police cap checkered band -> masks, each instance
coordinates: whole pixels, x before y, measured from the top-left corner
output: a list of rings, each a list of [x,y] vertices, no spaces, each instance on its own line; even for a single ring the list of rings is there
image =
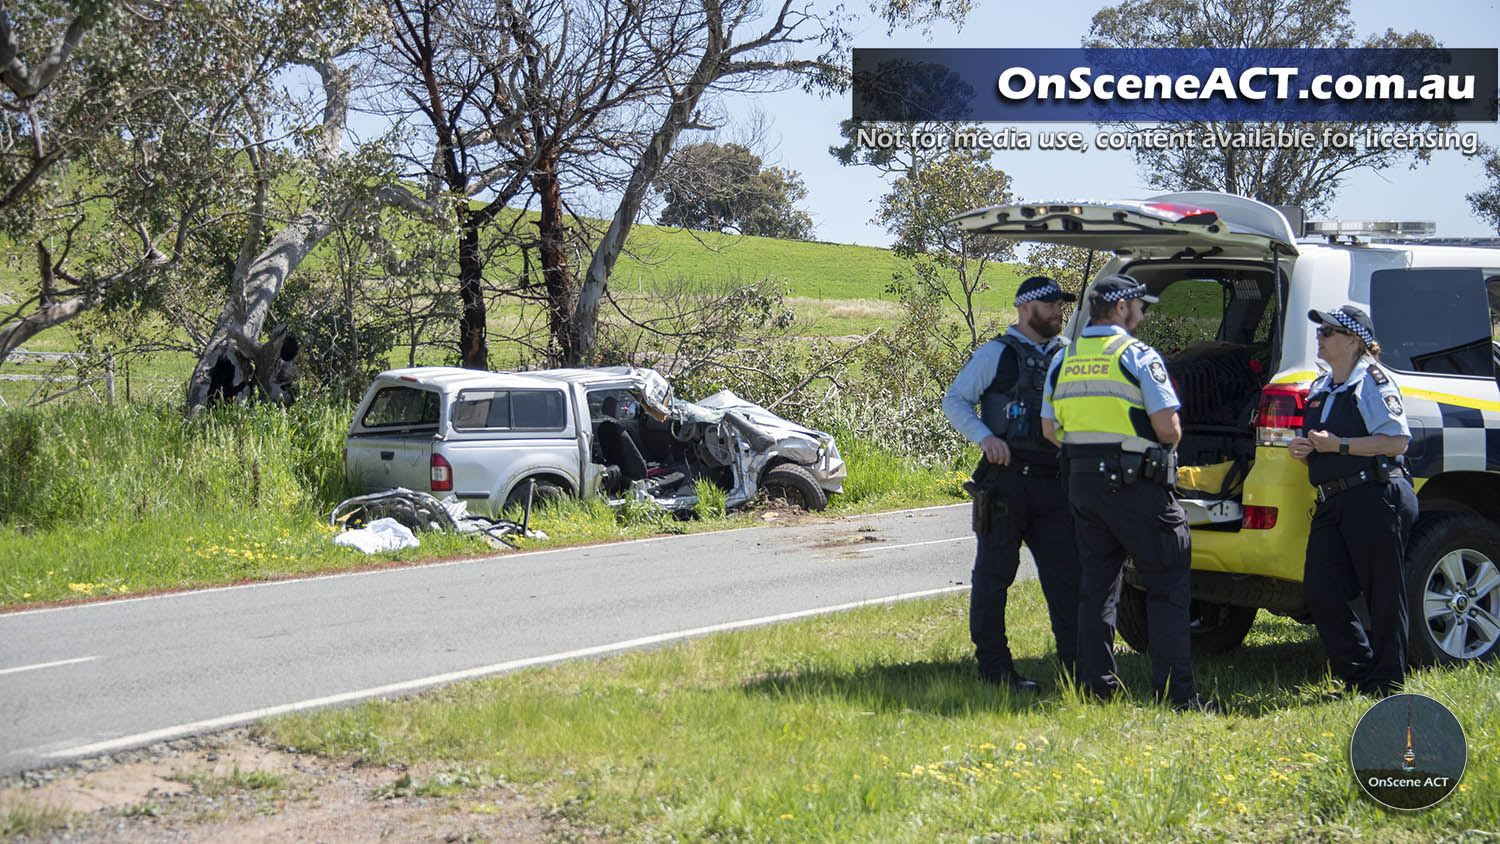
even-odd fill
[[[1135,287],[1104,292],[1098,297],[1103,301],[1110,302],[1114,302],[1141,297],[1147,294],[1147,288],[1143,285],[1137,284]]]
[[[1314,322],[1336,324],[1360,338],[1366,347],[1373,346],[1376,342],[1372,322],[1369,317],[1362,309],[1349,305],[1345,305],[1335,310],[1327,311],[1313,310],[1309,312],[1309,319]]]
[[[1095,282],[1091,295],[1095,301],[1111,303],[1137,298],[1153,303],[1159,301],[1157,297],[1149,295],[1147,287],[1128,276],[1121,274],[1113,274]]]
[[[1076,297],[1072,294],[1063,291],[1055,281],[1044,276],[1034,276],[1025,280],[1018,289],[1014,302],[1015,306],[1034,301],[1075,301]]]

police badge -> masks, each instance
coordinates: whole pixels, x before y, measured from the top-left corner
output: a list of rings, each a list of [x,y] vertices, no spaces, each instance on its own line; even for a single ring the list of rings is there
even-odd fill
[[[1390,413],[1398,415],[1403,413],[1403,406],[1398,396],[1388,395],[1384,397],[1384,402]]]
[[[1167,375],[1164,365],[1159,361],[1154,361],[1147,367],[1151,376],[1158,384],[1165,384],[1167,381]]]

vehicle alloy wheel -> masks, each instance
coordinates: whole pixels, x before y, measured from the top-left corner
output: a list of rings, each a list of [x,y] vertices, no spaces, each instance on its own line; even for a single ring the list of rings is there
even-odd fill
[[[1500,565],[1500,530],[1478,515],[1448,513],[1422,518],[1414,530],[1406,561],[1408,582],[1408,612],[1410,620],[1409,656],[1414,663],[1454,663],[1493,658],[1500,652]]]
[[[1462,547],[1443,555],[1429,571],[1423,594],[1422,615],[1436,645],[1446,654],[1457,659],[1473,659],[1491,650],[1500,634],[1500,570],[1493,561],[1479,551]]]

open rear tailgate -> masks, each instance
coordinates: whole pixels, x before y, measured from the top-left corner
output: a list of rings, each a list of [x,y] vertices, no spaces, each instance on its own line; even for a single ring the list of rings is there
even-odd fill
[[[1085,200],[1055,203],[998,205],[967,212],[951,220],[964,230],[1020,241],[1054,243],[1113,252],[1126,251],[1143,256],[1173,253],[1185,249],[1229,257],[1266,258],[1273,252],[1296,254],[1295,237],[1285,217],[1271,206],[1241,197],[1209,192],[1191,192],[1163,195],[1143,200]]]

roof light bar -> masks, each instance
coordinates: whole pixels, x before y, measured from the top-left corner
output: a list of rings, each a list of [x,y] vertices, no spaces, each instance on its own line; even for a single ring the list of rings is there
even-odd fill
[[[1378,221],[1334,220],[1330,221],[1310,220],[1305,223],[1305,235],[1329,237],[1350,236],[1395,235],[1431,235],[1436,233],[1436,224],[1431,221]]]

